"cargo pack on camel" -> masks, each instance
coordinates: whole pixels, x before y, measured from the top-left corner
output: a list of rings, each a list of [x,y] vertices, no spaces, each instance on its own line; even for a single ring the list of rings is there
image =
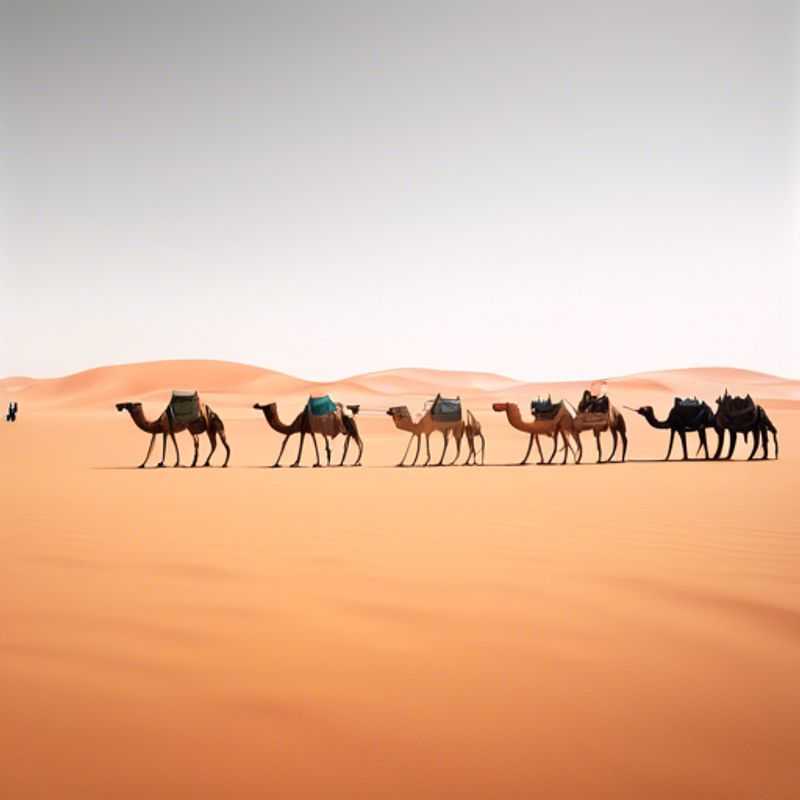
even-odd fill
[[[452,398],[443,398],[441,394],[437,394],[431,405],[431,415],[433,420],[439,422],[459,422],[462,418],[462,413],[460,397]]]

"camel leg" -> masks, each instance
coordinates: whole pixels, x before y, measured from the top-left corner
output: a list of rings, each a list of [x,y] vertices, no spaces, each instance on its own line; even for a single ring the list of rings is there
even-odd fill
[[[412,466],[416,466],[421,447],[421,434],[416,434],[417,447],[416,450],[415,455]],[[412,439],[415,438],[412,433]]]
[[[210,449],[208,456],[204,463],[203,467],[209,467],[212,455],[215,451],[217,444],[217,436],[216,432],[213,427],[208,427],[207,434],[209,439]]]
[[[454,434],[454,438],[456,446],[456,454],[451,462],[449,462],[448,466],[452,466],[456,462],[460,455],[461,444],[463,435],[459,437]]]
[[[686,433],[683,429],[679,429],[678,433],[680,438],[683,452],[683,461],[688,460],[688,454],[686,437]]]
[[[162,458],[157,467],[162,468],[165,466],[165,462],[167,439],[167,434],[163,432],[162,437]]]
[[[762,460],[766,460],[768,457],[768,444],[769,432],[765,425],[761,430],[762,440],[762,447],[763,451]]]
[[[704,450],[706,460],[710,459],[709,458],[709,453],[707,443],[707,439],[706,432],[704,428],[700,428],[698,431],[698,435],[700,440],[701,446]]]
[[[575,459],[575,464],[580,464],[582,460],[583,450],[579,432],[574,432],[573,435],[575,439],[577,448],[577,456]]]
[[[157,434],[151,434],[151,439],[149,445],[146,456],[143,462],[139,466],[139,468],[145,468],[146,464],[150,457],[154,444]]]
[[[348,450],[351,436],[347,435],[345,439],[342,457],[339,466],[344,466]]]
[[[598,459],[597,463],[602,463],[602,451],[600,437],[600,431],[595,431],[596,444],[598,453]]]
[[[275,468],[280,468],[280,460],[284,452],[287,443],[291,435],[292,434],[287,434],[284,438],[277,458],[275,462],[272,466]]]
[[[444,461],[445,455],[448,448],[449,442],[449,429],[447,429],[442,431],[444,442],[443,451],[440,460],[437,464],[437,466],[442,466]]]
[[[571,450],[566,432],[562,429],[561,433],[564,445],[564,456],[562,461],[562,465],[566,465],[569,453]]]
[[[725,460],[731,460],[735,447],[737,436],[737,432],[732,429],[729,431],[730,435],[730,444],[728,453]]]
[[[429,440],[430,433],[425,433],[426,447],[426,451],[427,455],[426,460],[423,466],[427,466],[430,462],[431,456]]]
[[[753,431],[753,447],[751,452],[747,460],[752,460],[754,458],[760,442],[760,430],[757,426]]]
[[[558,447],[558,436],[560,432],[556,431],[553,437],[554,442],[554,446],[550,457],[547,462],[548,466],[551,464],[556,454]]]
[[[401,460],[397,465],[398,467],[402,467],[408,454],[411,444],[415,438],[415,434],[412,434],[409,439],[406,449]],[[419,453],[419,443],[418,441],[417,452],[417,456]],[[416,463],[416,455],[415,459],[414,463]]]
[[[194,455],[193,460],[191,466],[192,468],[196,467],[197,459],[198,461],[199,447],[199,438],[197,434],[192,434],[194,449]]]
[[[543,452],[540,444],[540,440],[538,434],[535,437],[537,449],[539,454],[539,465],[544,464]]]
[[[175,449],[176,453],[176,458],[175,467],[180,467],[180,454],[174,432],[170,431],[169,435]]]
[[[330,466],[331,456],[331,448],[329,442],[328,436],[323,433],[323,438],[325,446],[327,462],[327,466]]]
[[[717,460],[720,458],[724,444],[725,432],[725,428],[717,428],[718,439],[718,443],[717,448],[713,457],[713,460]]]
[[[485,465],[485,438],[481,431],[478,435],[481,441],[481,466]]]
[[[628,444],[628,440],[626,431],[620,431],[620,435],[622,442],[623,447],[622,452],[621,462],[624,463],[626,459]]]
[[[607,462],[612,462],[617,449],[618,441],[618,433],[616,429],[610,427],[610,431],[612,438],[612,450],[610,455]]]
[[[363,452],[363,442],[359,435],[356,438],[356,443],[359,449],[358,455],[356,461],[352,466],[363,466],[361,461]]]
[[[316,463],[312,466],[319,469],[322,465],[321,464],[318,445],[317,445],[315,433],[312,431],[310,434],[314,445],[316,457]],[[326,447],[328,446],[326,437],[322,437],[325,439]]]
[[[520,465],[524,465],[527,463],[534,441],[534,436],[535,436],[532,432],[530,435],[529,444],[525,455],[523,459],[520,463]]]
[[[223,445],[226,450],[226,457],[222,467],[225,468],[227,467],[229,462],[231,451],[227,441],[226,435],[224,430],[220,429],[218,432]]]
[[[666,456],[664,460],[669,461],[674,442],[675,436],[675,429],[671,429],[669,442],[668,449]]]
[[[306,433],[305,431],[301,431],[300,436],[300,441],[297,456],[295,462],[290,466],[293,468],[299,467],[301,460],[302,452],[303,448],[304,440]]]

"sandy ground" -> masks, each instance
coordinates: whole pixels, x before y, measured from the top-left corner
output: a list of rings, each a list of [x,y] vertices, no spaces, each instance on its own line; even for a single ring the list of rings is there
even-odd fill
[[[714,398],[725,385],[761,398],[780,431],[781,458],[763,463],[661,463],[668,437],[628,412],[631,462],[623,466],[514,467],[527,441],[489,408],[492,400],[527,399],[541,389],[490,376],[404,371],[357,378],[330,387],[343,402],[363,402],[364,469],[268,469],[281,441],[249,405],[277,399],[283,417],[290,420],[311,388],[303,381],[251,368],[212,364],[119,367],[50,382],[1,381],[0,401],[16,395],[23,413],[15,425],[0,424],[0,588],[0,796],[7,798],[796,798],[800,781],[800,471],[800,384],[734,371],[676,371],[609,382],[614,403],[652,403],[663,417],[675,391]],[[135,470],[149,439],[111,406],[115,401],[143,399],[150,417],[162,410],[171,385],[197,387],[225,420],[233,451],[230,469]],[[407,440],[379,410],[401,400],[417,405],[437,382],[461,391],[486,427],[487,468],[394,469]],[[575,402],[583,385],[548,387]],[[594,445],[585,433],[586,461],[593,461]],[[190,455],[189,436],[181,435],[184,460]]]

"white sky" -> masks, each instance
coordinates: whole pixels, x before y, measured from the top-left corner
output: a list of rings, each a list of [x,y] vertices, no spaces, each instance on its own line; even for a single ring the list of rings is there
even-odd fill
[[[0,320],[0,374],[56,375],[104,364],[167,358],[216,358],[258,364],[310,378],[326,379],[399,366],[487,370],[527,379],[586,378],[681,366],[731,365],[798,377],[800,290],[796,261],[797,77],[795,3],[730,1],[707,3],[373,3],[140,4],[124,10],[98,3],[11,3],[0,21]]]

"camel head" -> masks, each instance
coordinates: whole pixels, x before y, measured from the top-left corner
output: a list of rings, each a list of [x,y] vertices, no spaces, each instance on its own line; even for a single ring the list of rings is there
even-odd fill
[[[254,409],[259,410],[275,410],[277,406],[276,407],[276,403],[272,403],[264,404],[255,403],[253,406]]]
[[[411,418],[411,415],[407,407],[408,406],[396,406],[388,409],[386,413],[394,419]]]
[[[499,412],[503,413],[507,411],[508,403],[493,403],[492,407],[495,412]]]
[[[637,413],[643,416],[647,416],[648,414],[652,415],[654,412],[652,406],[643,406],[635,410]]]
[[[141,403],[123,402],[125,403],[117,403],[115,406],[118,412],[126,411],[131,412],[137,407],[141,408]]]

